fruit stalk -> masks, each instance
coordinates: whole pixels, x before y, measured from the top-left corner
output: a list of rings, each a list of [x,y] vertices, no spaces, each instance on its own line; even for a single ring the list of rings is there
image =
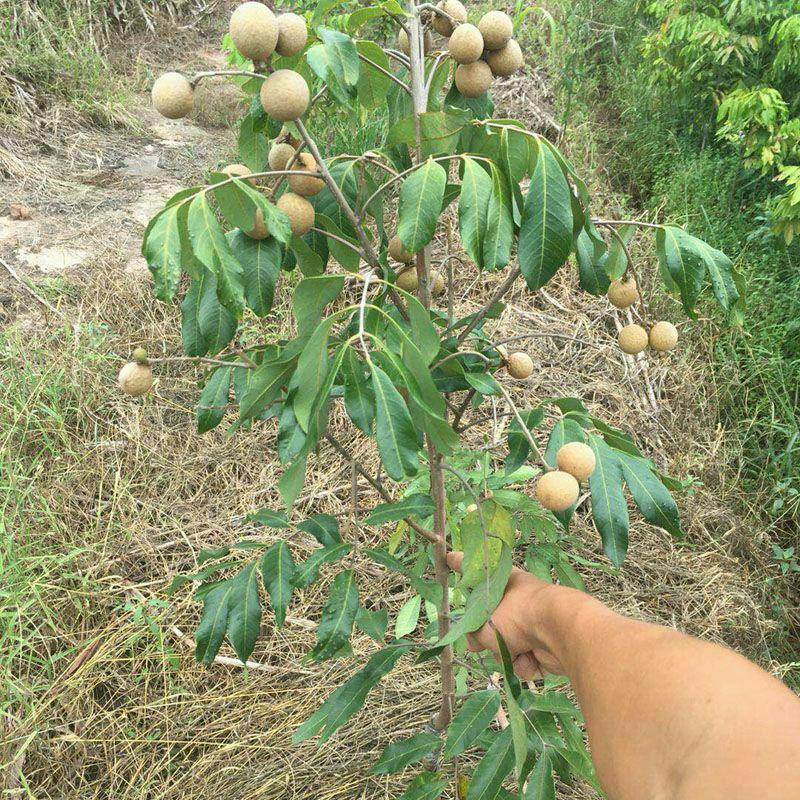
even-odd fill
[[[437,614],[439,637],[445,636],[449,630],[450,623],[449,584],[449,568],[447,564],[446,498],[441,456],[428,435],[426,441],[429,462],[432,500],[434,504],[433,528],[438,540],[433,547],[435,577],[441,588],[442,595]],[[415,163],[420,163],[422,156],[420,115],[427,110],[427,94],[424,77],[424,33],[417,11],[415,0],[408,0],[407,6],[410,16],[408,23],[410,84],[416,143]],[[447,646],[440,655],[441,705],[434,724],[442,731],[448,726],[452,718],[455,699],[455,681],[452,646]],[[425,246],[417,253],[416,260],[419,300],[426,308],[430,308],[431,300],[429,246]]]

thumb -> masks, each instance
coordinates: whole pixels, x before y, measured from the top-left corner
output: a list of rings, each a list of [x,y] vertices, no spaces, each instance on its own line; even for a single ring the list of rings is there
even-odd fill
[[[461,572],[461,568],[464,555],[462,551],[449,551],[446,556],[446,560],[449,567],[454,571]]]

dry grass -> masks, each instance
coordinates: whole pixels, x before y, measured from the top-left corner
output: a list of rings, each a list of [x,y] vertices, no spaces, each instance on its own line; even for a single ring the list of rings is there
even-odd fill
[[[339,799],[396,797],[404,780],[369,776],[368,767],[385,743],[421,729],[436,706],[436,667],[401,664],[370,697],[365,710],[318,751],[313,742],[292,746],[291,733],[354,667],[352,663],[305,664],[331,572],[295,598],[283,631],[266,616],[253,658],[261,669],[196,665],[189,640],[199,613],[186,588],[170,601],[164,592],[173,575],[195,569],[198,551],[252,535],[242,517],[257,507],[278,504],[274,421],[228,438],[221,429],[200,437],[193,430],[199,372],[172,366],[159,370],[155,391],[139,403],[121,395],[113,384],[121,355],[142,343],[153,356],[180,352],[178,313],[152,300],[148,284],[123,272],[128,246],[109,237],[104,254],[91,267],[41,291],[61,303],[77,330],[45,316],[17,286],[2,284],[9,316],[18,315],[0,350],[0,418],[7,471],[4,488],[6,606],[17,614],[5,667],[10,700],[3,707],[6,731],[2,778],[10,796],[142,799],[231,797]],[[545,396],[576,394],[611,423],[635,435],[662,469],[697,478],[692,491],[678,498],[688,535],[682,544],[634,516],[629,557],[621,571],[584,573],[589,589],[618,610],[731,645],[772,668],[765,644],[771,627],[762,608],[759,534],[735,515],[729,498],[719,493],[725,433],[714,428],[714,393],[705,364],[712,331],[707,322],[684,327],[681,352],[670,360],[636,362],[620,355],[614,343],[615,319],[605,301],[579,293],[571,270],[564,270],[545,291],[532,295],[519,284],[502,318],[488,326],[497,339],[528,333],[536,369],[530,382],[508,386],[523,407]],[[342,516],[354,541],[371,546],[388,532],[364,527],[351,517],[349,471],[324,447],[311,464],[297,513],[326,512]],[[366,560],[356,559],[363,599],[395,612],[408,596],[403,582]],[[468,313],[503,279],[466,268],[456,276],[457,311]],[[547,98],[511,82],[497,112],[540,118]],[[600,540],[584,511],[576,514],[573,530],[581,556],[600,558]],[[377,463],[372,443],[355,434],[338,408],[331,423],[364,462]],[[285,288],[267,325],[272,335],[291,326]],[[473,443],[500,438],[505,418],[470,429]],[[359,633],[352,642],[359,664],[376,645]],[[68,196],[54,184],[52,202],[69,214]],[[291,540],[297,558],[310,551],[303,533]],[[564,797],[593,797],[581,787],[564,790]],[[369,508],[377,499],[365,489],[361,503]],[[677,309],[666,305],[659,313],[678,320]],[[555,333],[589,342],[543,337]],[[635,252],[652,269],[643,249]]]

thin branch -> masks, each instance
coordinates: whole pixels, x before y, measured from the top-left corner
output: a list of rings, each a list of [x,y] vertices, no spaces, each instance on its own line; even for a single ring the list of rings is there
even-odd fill
[[[649,324],[647,317],[647,311],[639,279],[633,261],[626,243],[623,238],[614,227],[604,222],[598,222],[597,224],[608,229],[620,245],[626,258],[626,272],[630,271],[633,276],[637,291],[641,307],[641,312],[642,318],[645,324]]]
[[[456,411],[453,422],[453,427],[456,428],[462,417],[469,405],[476,392],[474,388],[468,389],[468,391],[466,396]]]
[[[190,85],[194,88],[201,80],[212,77],[225,76],[234,77],[232,76],[264,79],[266,76],[258,73],[238,70],[213,70],[209,71],[195,73],[189,81]]]
[[[160,363],[181,362],[191,362],[230,367],[250,369],[254,369],[258,366],[248,358],[247,360],[242,363],[231,362],[204,356],[174,356],[172,357],[166,357],[148,358],[147,361],[152,364]]]
[[[622,226],[629,225],[653,229],[662,229],[663,225],[634,220],[611,220],[591,217],[591,221],[596,225],[601,225],[607,227]]]
[[[542,453],[524,421],[521,416],[513,400],[505,388],[498,381],[497,385],[509,405],[521,429],[531,448],[534,452],[546,471],[554,469],[546,462]]]
[[[337,235],[316,226],[312,226],[310,230],[314,232],[337,241],[346,246],[359,255],[362,259],[366,260],[365,254],[351,242]]]
[[[359,52],[358,55],[360,60],[367,64],[368,64],[393,81],[409,94],[411,94],[411,90],[408,85],[391,72],[385,69],[364,55]]]

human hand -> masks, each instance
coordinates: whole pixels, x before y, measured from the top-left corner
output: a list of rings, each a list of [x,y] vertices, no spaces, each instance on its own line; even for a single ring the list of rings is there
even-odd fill
[[[502,599],[488,622],[476,631],[467,635],[467,644],[470,651],[490,650],[499,657],[495,628],[499,631],[505,642],[511,655],[514,672],[522,679],[529,680],[546,673],[567,674],[559,628],[564,612],[587,596],[580,592],[546,582],[524,570],[513,567]],[[447,562],[451,569],[460,572],[464,554],[458,550],[447,553]]]

